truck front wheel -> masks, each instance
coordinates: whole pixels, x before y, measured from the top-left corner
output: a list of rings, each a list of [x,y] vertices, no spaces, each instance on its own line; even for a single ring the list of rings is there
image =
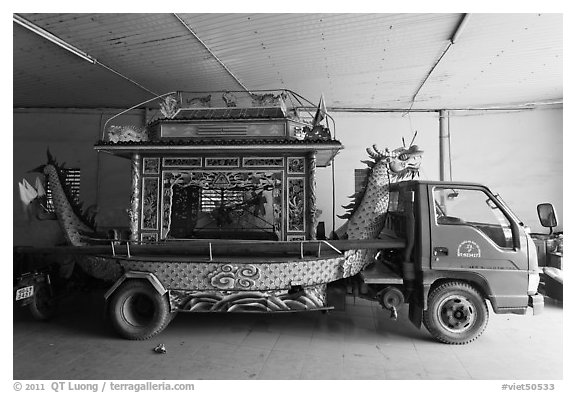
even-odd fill
[[[169,302],[166,297],[161,295],[150,285],[146,281],[140,280],[129,280],[120,285],[112,297],[109,304],[109,314],[112,324],[115,329],[122,337],[133,340],[144,340],[150,338],[159,333],[165,328],[172,319],[170,312]]]
[[[466,283],[454,281],[441,284],[430,293],[428,299],[428,307],[424,314],[424,324],[432,336],[443,343],[452,344],[466,344],[473,341],[483,333],[488,322],[489,311],[485,301],[481,294],[473,287]]]

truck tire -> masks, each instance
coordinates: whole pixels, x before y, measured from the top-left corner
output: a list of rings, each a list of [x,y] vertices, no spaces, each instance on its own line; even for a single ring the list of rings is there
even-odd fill
[[[428,295],[428,308],[424,312],[424,325],[433,337],[437,340],[444,343],[462,345],[473,341],[481,335],[487,326],[489,314],[488,308],[482,295],[472,286],[463,282],[454,281],[441,284]]]
[[[111,322],[114,328],[122,337],[133,340],[146,340],[161,332],[169,323],[173,318],[167,297],[160,295],[148,282],[141,280],[128,280],[123,283],[114,293],[110,300],[109,307],[109,314]]]
[[[50,288],[48,284],[44,283],[39,283],[35,288],[35,293],[31,303],[29,304],[28,308],[33,318],[40,321],[45,321],[53,317],[55,313],[56,307],[56,303],[51,294]]]

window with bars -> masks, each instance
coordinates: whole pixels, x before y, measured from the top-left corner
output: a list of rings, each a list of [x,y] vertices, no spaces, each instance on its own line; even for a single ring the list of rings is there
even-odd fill
[[[68,168],[64,169],[61,169],[64,179],[64,184],[70,191],[70,196],[73,202],[77,204],[79,203],[80,191],[81,169],[77,168]],[[52,193],[52,187],[47,177],[46,183],[46,187],[47,205],[46,207],[49,212],[54,212],[54,207]]]
[[[229,207],[240,204],[244,203],[244,194],[242,191],[232,190],[218,190],[206,189],[202,190],[201,205],[201,212],[211,212],[216,208],[220,206],[229,206]]]

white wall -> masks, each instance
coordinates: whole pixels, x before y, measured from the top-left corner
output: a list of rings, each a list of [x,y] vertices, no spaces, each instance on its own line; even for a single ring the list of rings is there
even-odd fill
[[[65,163],[67,167],[77,167],[81,169],[81,183],[80,198],[85,208],[91,205],[97,205],[99,210],[97,217],[98,227],[128,227],[128,217],[125,209],[129,207],[130,189],[130,161],[102,153],[98,154],[93,147],[99,139],[104,121],[116,112],[97,110],[57,110],[39,109],[37,110],[18,110],[13,113],[13,236],[13,245],[49,245],[62,240],[61,232],[56,221],[47,221],[27,220],[24,215],[19,196],[18,183],[24,178],[34,185],[34,180],[39,174],[27,171],[47,163],[46,150],[48,149],[60,164]],[[143,113],[136,113],[130,116],[124,116],[117,122],[127,124],[142,124]]]
[[[490,187],[494,193],[499,193],[517,215],[536,233],[548,233],[540,224],[536,212],[537,203],[550,202],[554,204],[559,218],[559,230],[563,229],[563,131],[563,109],[540,109],[529,111],[502,113],[494,113],[472,116],[451,116],[450,122],[453,180],[480,182]]]
[[[487,114],[452,112],[450,119],[452,166],[453,180],[483,183],[502,196],[520,218],[536,232],[547,232],[540,226],[536,213],[536,204],[549,201],[555,204],[559,218],[559,230],[563,228],[562,183],[562,109],[539,110]],[[412,113],[410,117],[397,113],[361,114],[338,113],[332,114],[336,122],[336,135],[346,148],[336,158],[335,176],[336,214],[343,214],[345,210],[341,206],[349,203],[348,196],[354,193],[354,169],[365,167],[360,161],[368,158],[365,148],[375,143],[381,148],[388,147],[392,149],[401,146],[402,135],[408,144],[415,130],[419,131],[415,142],[425,151],[420,172],[422,179],[439,180],[439,122],[437,113]],[[332,206],[331,199],[332,185],[331,168],[318,169],[318,206],[323,212],[320,221],[325,221],[327,233],[332,229]],[[344,222],[336,218],[336,229]]]
[[[423,156],[420,174],[422,179],[437,180],[439,175],[438,132],[438,115],[434,113],[414,113],[404,116],[400,113],[332,113],[336,124],[336,138],[344,145],[344,149],[339,153],[335,161],[334,176],[335,180],[336,216],[346,213],[341,206],[351,203],[349,198],[354,192],[354,169],[361,169],[367,166],[360,161],[370,159],[365,149],[375,144],[382,150],[387,147],[391,150],[402,146],[402,136],[408,145],[417,130],[418,133],[414,143],[420,146],[425,152]],[[332,167],[317,169],[317,204],[322,213],[319,220],[325,222],[327,235],[332,229]],[[335,229],[345,222],[336,217]]]

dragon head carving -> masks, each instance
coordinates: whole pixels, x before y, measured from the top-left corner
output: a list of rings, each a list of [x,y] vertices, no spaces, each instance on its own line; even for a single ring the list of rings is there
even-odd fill
[[[399,180],[411,176],[412,179],[417,175],[420,167],[423,151],[416,145],[412,145],[408,148],[402,147],[390,151],[387,148],[383,151],[379,150],[375,144],[373,146],[366,149],[369,155],[376,163],[376,165],[386,165],[389,170],[390,174],[395,176]]]
[[[365,149],[372,160],[368,160],[360,161],[367,165],[370,171],[361,190],[350,196],[354,201],[344,207],[347,211],[346,215],[338,215],[339,218],[346,219],[351,218],[354,213],[358,208],[367,192],[388,193],[383,189],[391,182],[396,182],[408,177],[413,179],[419,172],[423,151],[416,145],[411,145],[407,148],[403,147],[398,148],[391,151],[386,148],[383,152],[375,145]],[[371,199],[374,200],[382,200],[381,195]]]

